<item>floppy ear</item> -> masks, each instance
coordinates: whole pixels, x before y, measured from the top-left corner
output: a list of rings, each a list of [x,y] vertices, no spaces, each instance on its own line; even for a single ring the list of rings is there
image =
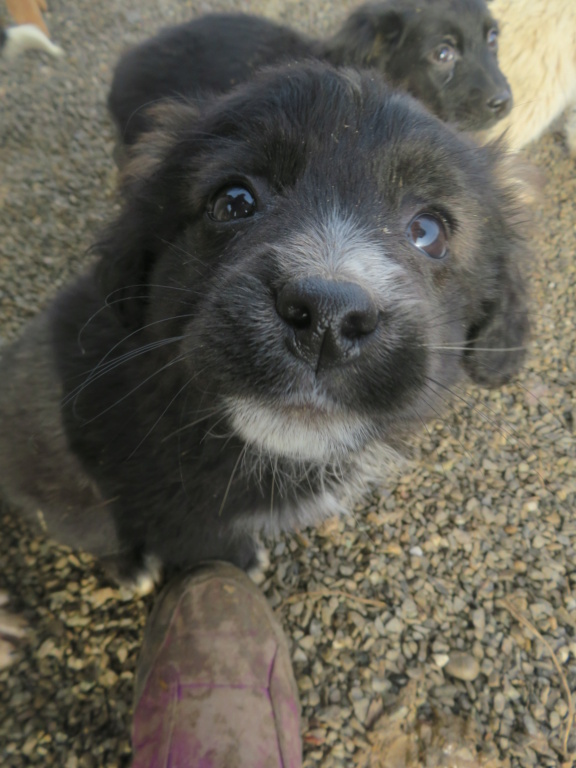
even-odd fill
[[[484,315],[468,332],[469,347],[464,359],[465,368],[474,382],[486,387],[497,387],[506,383],[519,371],[525,356],[530,326],[528,318],[527,298],[523,279],[516,263],[511,259],[500,273],[495,297],[484,305]],[[520,248],[516,248],[516,255],[520,257]]]
[[[469,351],[465,354],[464,364],[471,379],[482,386],[495,387],[503,385],[519,371],[524,359],[530,331],[528,300],[523,267],[530,253],[527,242],[531,208],[540,200],[544,179],[539,172],[512,153],[508,153],[501,141],[485,147],[496,161],[493,171],[498,187],[495,201],[497,206],[491,221],[495,239],[486,245],[495,256],[495,274],[488,279],[489,298],[484,300],[480,317],[468,331]]]
[[[124,162],[120,168],[120,190],[128,198],[133,185],[138,185],[143,181],[148,180],[162,164],[176,142],[176,137],[195,125],[201,113],[197,103],[166,98],[145,109],[147,130],[143,131],[136,143],[125,148]]]
[[[94,249],[101,257],[96,267],[96,277],[101,292],[125,325],[136,328],[142,323],[148,299],[148,277],[161,252],[181,226],[180,197],[178,193],[179,179],[170,167],[176,162],[171,159],[182,136],[189,144],[193,139],[198,112],[194,107],[177,102],[168,101],[154,107],[150,114],[151,130],[144,133],[138,142],[127,150],[125,163],[120,170],[120,191],[123,203],[121,212]]]
[[[361,7],[348,17],[341,29],[330,39],[324,43],[322,54],[334,65],[343,65],[382,66],[390,57],[401,41],[406,25],[406,13],[396,10],[390,5],[379,3]]]

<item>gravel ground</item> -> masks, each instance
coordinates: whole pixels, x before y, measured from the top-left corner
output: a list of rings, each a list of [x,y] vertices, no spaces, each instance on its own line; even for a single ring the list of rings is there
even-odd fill
[[[351,517],[271,543],[272,561],[263,586],[290,635],[304,714],[305,765],[468,768],[572,767],[576,761],[576,725],[569,722],[576,688],[576,463],[573,421],[576,404],[576,163],[568,156],[560,133],[551,133],[525,153],[549,177],[546,193],[534,216],[535,257],[531,265],[535,333],[529,361],[518,382],[494,393],[463,386],[447,416],[413,439],[414,467],[393,486],[376,491]],[[218,1],[212,5],[181,0],[52,0],[48,21],[54,38],[68,53],[61,63],[33,53],[0,72],[0,335],[8,340],[88,258],[85,251],[115,207],[112,129],[103,104],[114,61],[124,46],[148,36],[159,27],[214,8],[250,10],[286,20],[315,34],[331,29],[354,3],[344,0],[335,11],[327,2]],[[34,765],[88,768],[127,765],[133,674],[149,601],[130,601],[114,589],[91,558],[33,535],[3,509],[0,543],[0,587],[6,587],[34,629],[17,665],[0,674],[0,751],[4,768]]]

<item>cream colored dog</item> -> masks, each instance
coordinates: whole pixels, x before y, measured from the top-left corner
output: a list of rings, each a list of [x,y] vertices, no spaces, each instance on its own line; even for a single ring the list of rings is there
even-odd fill
[[[568,108],[570,109],[565,128],[567,143],[570,151],[576,154],[576,0],[493,0],[488,6],[500,25],[499,63],[511,86],[515,104],[510,114],[486,134],[492,139],[505,131],[510,149],[517,150],[539,138],[552,122]]]
[[[15,23],[18,25],[33,24],[37,27],[47,36],[49,36],[49,32],[42,16],[42,12],[47,10],[47,4],[46,0],[6,0],[6,6]]]

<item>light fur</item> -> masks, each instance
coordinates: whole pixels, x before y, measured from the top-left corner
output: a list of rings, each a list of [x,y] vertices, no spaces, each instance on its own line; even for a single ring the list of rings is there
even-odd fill
[[[33,24],[25,24],[6,29],[6,41],[2,50],[2,57],[8,60],[14,59],[23,53],[28,50],[41,50],[56,58],[63,56],[64,52],[60,47],[52,43],[46,35]]]
[[[511,86],[514,100],[512,112],[485,135],[491,139],[505,134],[508,146],[515,151],[538,139],[565,110],[569,110],[565,126],[567,145],[572,153],[576,153],[576,2],[572,0],[493,0],[489,7],[501,28],[499,63]]]

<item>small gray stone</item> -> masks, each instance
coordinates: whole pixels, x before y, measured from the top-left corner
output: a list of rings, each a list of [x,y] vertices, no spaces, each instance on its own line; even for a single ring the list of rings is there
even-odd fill
[[[506,706],[506,698],[502,692],[497,692],[494,697],[494,704],[493,702],[494,709],[497,714],[502,715]]]
[[[464,681],[474,681],[478,676],[480,672],[480,666],[476,658],[470,654],[462,652],[456,651],[450,654],[448,663],[444,667],[445,671],[451,676]]]
[[[400,634],[404,629],[404,623],[397,617],[393,617],[389,622],[385,625],[386,631],[392,634]]]

